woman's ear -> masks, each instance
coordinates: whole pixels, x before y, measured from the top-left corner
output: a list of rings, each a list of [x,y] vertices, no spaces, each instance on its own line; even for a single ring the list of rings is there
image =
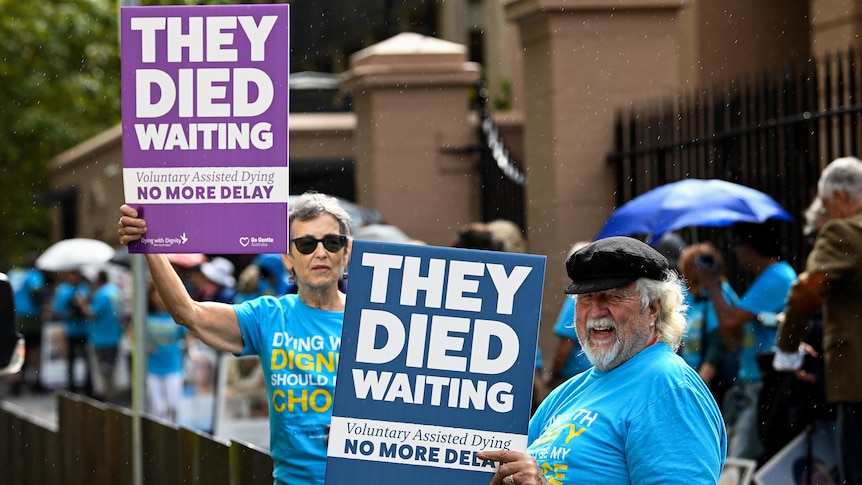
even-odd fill
[[[293,258],[292,254],[288,253],[284,254],[281,255],[284,266],[288,273],[292,273],[293,267],[292,269],[293,263],[292,258]]]

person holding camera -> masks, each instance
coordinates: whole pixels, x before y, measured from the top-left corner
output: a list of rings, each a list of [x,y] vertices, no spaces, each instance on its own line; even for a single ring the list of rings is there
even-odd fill
[[[680,256],[679,269],[685,281],[687,289],[684,302],[687,307],[686,316],[687,326],[679,353],[690,366],[695,369],[710,389],[720,406],[725,393],[736,377],[739,365],[738,353],[727,348],[721,336],[718,317],[708,287],[698,278],[697,267],[702,266],[716,269],[720,275],[722,295],[725,301],[733,305],[739,305],[739,297],[727,280],[724,258],[710,242],[704,242],[687,247]]]
[[[776,225],[768,221],[762,224],[750,223],[736,223],[733,228],[733,241],[737,259],[742,269],[752,276],[753,280],[737,304],[727,300],[722,289],[722,277],[718,267],[698,263],[696,270],[698,280],[704,284],[710,295],[719,321],[719,328],[727,348],[739,350],[739,369],[737,378],[727,391],[723,404],[723,412],[728,431],[728,457],[763,460],[763,445],[759,434],[758,418],[763,381],[757,357],[759,353],[771,352],[776,340],[777,326],[773,317],[783,310],[785,299],[796,276],[795,271],[790,264],[780,258],[780,240]]]

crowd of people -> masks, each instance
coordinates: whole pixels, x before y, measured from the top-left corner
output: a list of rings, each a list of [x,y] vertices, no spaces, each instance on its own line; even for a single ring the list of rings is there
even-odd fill
[[[9,270],[10,283],[13,289],[18,327],[26,342],[25,364],[20,372],[8,377],[11,395],[26,393],[40,394],[58,389],[66,390],[109,402],[123,404],[130,403],[131,351],[134,337],[131,322],[131,292],[129,268],[120,263],[111,263],[53,272],[36,269],[32,254],[27,260]],[[143,335],[146,358],[146,393],[147,412],[158,418],[177,423],[181,398],[189,394],[199,394],[214,387],[218,355],[175,322],[167,312],[151,281],[147,293],[147,312]],[[289,283],[280,255],[258,255],[243,273],[254,278],[243,286],[234,279],[234,264],[225,257],[209,258],[202,254],[169,254],[168,258],[182,280],[185,290],[199,301],[237,302],[265,294],[283,294],[288,292]],[[212,432],[211,417],[203,420],[190,415],[188,420],[203,431]],[[212,395],[206,405],[212,407]],[[40,368],[47,362],[45,372]]]
[[[862,370],[862,354],[853,351],[861,336],[856,323],[862,274],[862,160],[844,158],[833,161],[822,173],[815,200],[806,212],[806,233],[815,239],[803,273],[798,274],[782,256],[779,222],[733,224],[732,254],[726,254],[710,241],[685,242],[673,232],[651,245],[638,237],[615,237],[574,243],[564,262],[571,281],[556,319],[554,353],[544,357],[537,351],[528,449],[483,451],[479,458],[501,463],[491,484],[585,483],[604,479],[616,483],[717,483],[727,458],[749,459],[762,466],[795,436],[819,419],[834,423],[842,452],[832,478],[862,484],[862,458],[852,452],[862,441],[862,396],[854,381]],[[289,208],[290,247],[285,255],[260,255],[238,272],[229,258],[171,259],[170,255],[146,254],[149,273],[147,332],[149,410],[158,417],[175,421],[183,379],[183,354],[200,346],[240,356],[257,356],[264,364],[286,344],[273,335],[290,335],[293,342],[340,336],[347,289],[344,277],[352,247],[349,216],[332,197],[311,192],[299,197]],[[28,358],[23,372],[12,378],[15,392],[27,386],[39,392],[39,329],[43,321],[61,319],[65,326],[69,389],[109,400],[116,398],[110,380],[129,317],[121,290],[103,270],[88,278],[77,270],[47,276],[25,264],[10,271],[22,333],[28,337]],[[322,483],[331,408],[308,401],[320,386],[290,385],[272,379],[270,365],[259,366],[270,409],[270,446],[276,483]],[[469,224],[457,230],[451,247],[497,251],[530,252],[520,227],[503,220]],[[126,245],[146,234],[146,223],[131,206],[123,205],[118,226],[119,242]],[[734,285],[728,277],[726,261],[733,257],[746,283]],[[321,390],[333,394],[335,369],[321,369],[331,386]],[[91,366],[77,379],[73,368],[78,359]],[[796,404],[806,409],[805,416],[786,412]],[[96,394],[91,376],[101,382]]]

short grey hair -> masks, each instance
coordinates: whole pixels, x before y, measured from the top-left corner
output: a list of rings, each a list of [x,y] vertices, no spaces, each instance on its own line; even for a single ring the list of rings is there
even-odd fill
[[[656,321],[657,341],[667,343],[675,352],[679,347],[687,324],[685,314],[687,307],[683,302],[682,282],[676,272],[671,270],[666,270],[662,281],[646,278],[637,279],[636,288],[641,296],[642,311],[646,310],[650,304],[656,301],[661,301]]]
[[[842,157],[834,160],[824,168],[818,182],[818,197],[823,200],[828,201],[833,201],[835,191],[841,191],[848,195],[852,200],[857,201],[862,200],[862,161],[854,157]]]
[[[342,235],[350,236],[350,216],[334,197],[324,194],[311,191],[302,194],[290,205],[288,220],[292,238],[292,225],[295,220],[304,221],[309,220],[324,214],[328,214],[334,217],[338,223]]]

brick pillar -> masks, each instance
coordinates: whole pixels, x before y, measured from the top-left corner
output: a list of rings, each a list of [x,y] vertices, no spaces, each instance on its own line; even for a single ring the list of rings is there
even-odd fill
[[[812,56],[818,58],[838,52],[845,52],[850,46],[858,52],[862,47],[862,6],[857,2],[851,2],[835,0],[810,0],[809,4],[810,32],[810,48]]]
[[[355,136],[356,191],[359,203],[377,208],[387,219],[412,237],[436,245],[447,245],[453,240],[458,226],[479,219],[478,194],[479,179],[474,169],[475,154],[468,149],[475,143],[475,118],[469,108],[469,95],[479,76],[479,67],[468,61],[466,46],[412,33],[403,33],[354,54],[350,60],[350,69],[345,75],[343,86],[352,93],[357,121]]]
[[[574,241],[592,240],[614,207],[614,173],[606,158],[612,149],[614,114],[636,100],[646,100],[675,92],[678,85],[680,27],[676,18],[684,0],[514,0],[505,7],[508,18],[519,26],[523,55],[523,86],[525,166],[527,177],[527,230],[532,253],[548,255],[541,336],[543,356],[547,362],[555,343],[552,327],[563,298],[562,292],[567,281],[563,258]]]

